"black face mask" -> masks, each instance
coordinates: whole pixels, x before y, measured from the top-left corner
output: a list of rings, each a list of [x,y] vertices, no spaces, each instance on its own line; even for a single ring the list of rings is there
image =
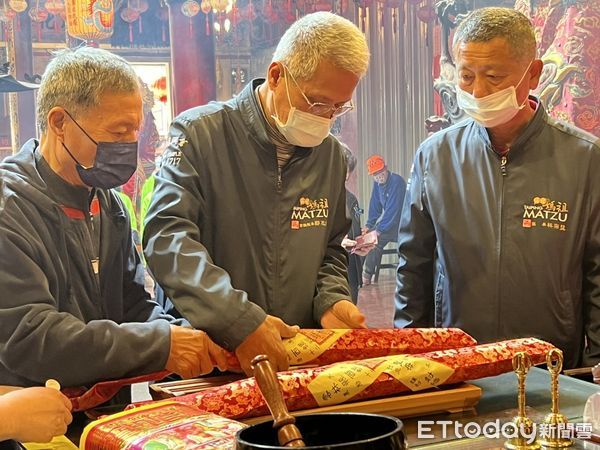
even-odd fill
[[[138,142],[97,142],[87,133],[69,113],[65,110],[66,113],[86,136],[96,145],[96,154],[95,161],[92,167],[85,167],[74,157],[72,153],[63,142],[62,145],[71,157],[76,162],[76,169],[82,181],[88,186],[97,188],[108,189],[116,187],[125,184],[135,172],[137,167],[137,160]]]

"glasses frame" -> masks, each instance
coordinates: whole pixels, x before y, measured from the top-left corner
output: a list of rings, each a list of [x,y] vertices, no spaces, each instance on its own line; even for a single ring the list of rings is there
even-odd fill
[[[308,105],[309,105],[308,112],[318,116],[325,116],[327,115],[331,118],[338,118],[351,111],[355,108],[353,101],[351,100],[340,106],[337,106],[325,103],[317,102],[311,102],[300,87],[298,83],[287,67],[282,64],[285,70],[292,80]]]

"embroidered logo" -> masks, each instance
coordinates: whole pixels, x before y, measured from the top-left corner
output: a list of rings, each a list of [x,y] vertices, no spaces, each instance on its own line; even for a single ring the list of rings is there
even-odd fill
[[[292,210],[291,223],[290,225],[292,229],[296,230],[309,227],[327,226],[328,213],[329,213],[327,198],[321,198],[316,200],[312,200],[307,197],[301,197],[299,200],[299,206],[294,206]]]
[[[167,165],[176,166],[180,163],[182,156],[182,149],[189,143],[185,137],[181,136],[171,136],[169,141],[169,145],[165,151],[162,160],[162,165]]]
[[[528,228],[543,227],[563,232],[567,230],[568,212],[568,206],[566,202],[555,201],[545,197],[537,196],[533,198],[533,204],[524,204],[524,211],[522,221],[522,228]]]

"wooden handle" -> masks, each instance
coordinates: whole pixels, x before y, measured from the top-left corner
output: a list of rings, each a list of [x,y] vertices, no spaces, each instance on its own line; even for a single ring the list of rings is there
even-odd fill
[[[273,417],[274,421],[273,428],[277,430],[279,443],[285,447],[305,447],[301,434],[295,423],[295,417],[289,414],[287,407],[284,400],[280,385],[277,379],[276,374],[271,365],[266,355],[258,355],[251,362],[255,378],[261,392]]]

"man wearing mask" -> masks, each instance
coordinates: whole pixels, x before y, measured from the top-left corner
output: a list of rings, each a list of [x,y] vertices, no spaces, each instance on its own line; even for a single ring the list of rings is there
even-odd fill
[[[37,100],[41,141],[29,140],[18,153],[0,163],[0,289],[4,294],[0,303],[0,384],[34,387],[53,377],[64,387],[86,385],[99,381],[145,374],[165,369],[187,377],[212,371],[214,365],[225,366],[224,352],[203,332],[180,326],[157,305],[144,290],[144,271],[134,244],[127,214],[112,188],[125,183],[135,170],[137,161],[137,135],[142,121],[142,104],[138,79],[132,67],[123,59],[104,50],[89,48],[60,51],[45,69]]]
[[[370,285],[377,265],[380,264],[385,246],[391,242],[396,242],[398,234],[398,229],[403,202],[406,190],[406,183],[400,175],[389,171],[383,157],[379,155],[374,155],[367,159],[367,166],[368,174],[373,177],[373,186],[369,205],[368,218],[363,230],[363,234],[374,231],[377,233],[377,244],[368,254],[365,259],[362,277],[362,286]]]
[[[345,160],[339,143],[329,133],[333,120],[353,108],[351,99],[357,83],[367,70],[369,55],[365,37],[354,24],[334,14],[321,12],[308,15],[295,22],[280,40],[264,79],[253,80],[237,97],[224,103],[213,103],[184,112],[176,118],[171,128],[170,145],[163,156],[144,231],[144,249],[149,268],[177,309],[195,327],[204,329],[218,344],[235,351],[245,371],[250,372],[250,361],[255,354],[266,353],[278,370],[287,369],[288,363],[281,340],[296,333],[294,326],[339,328],[364,327],[364,318],[351,301],[346,275],[347,256],[340,244],[351,225],[345,214]]]
[[[565,352],[565,367],[596,364],[600,358],[600,169],[600,150],[598,138],[548,117],[543,104],[528,92],[538,86],[543,63],[537,58],[534,32],[527,18],[514,10],[502,8],[484,8],[473,11],[461,22],[455,33],[453,46],[457,71],[458,103],[471,118],[433,135],[422,144],[416,155],[400,225],[395,325],[399,327],[436,325],[460,327],[482,342],[525,336],[535,336],[551,342]]]

